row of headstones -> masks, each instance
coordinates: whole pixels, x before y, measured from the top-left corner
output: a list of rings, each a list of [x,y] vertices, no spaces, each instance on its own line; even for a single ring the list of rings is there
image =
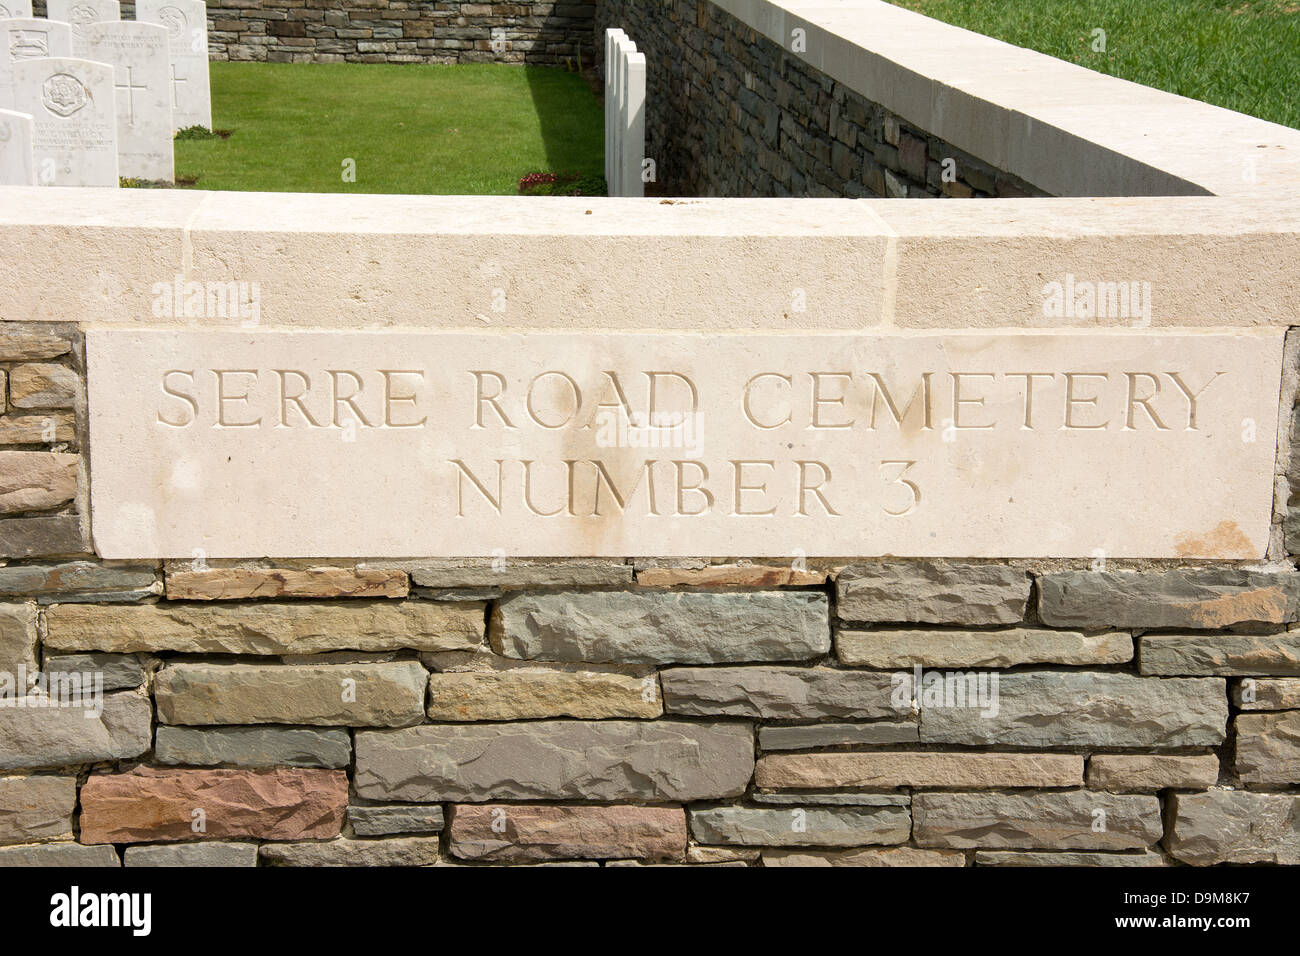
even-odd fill
[[[622,29],[606,29],[604,83],[605,105],[605,175],[609,196],[644,197],[643,169],[645,145],[645,120],[646,60]]]
[[[211,129],[206,4],[201,0],[136,0],[136,21],[121,21],[119,0],[47,0],[48,19],[33,18],[29,0],[0,0],[0,185],[119,186],[119,177],[174,183],[173,133],[195,125]]]

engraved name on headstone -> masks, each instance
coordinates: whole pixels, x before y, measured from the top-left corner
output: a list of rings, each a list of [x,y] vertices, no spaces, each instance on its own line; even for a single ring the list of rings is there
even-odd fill
[[[107,64],[71,58],[43,58],[17,61],[12,66],[15,89],[14,108],[33,117],[33,143],[38,185],[75,186],[118,186],[118,176],[113,68]]]

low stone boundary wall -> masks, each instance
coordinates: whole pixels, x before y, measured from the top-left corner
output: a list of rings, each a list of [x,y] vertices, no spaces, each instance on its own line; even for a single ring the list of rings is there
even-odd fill
[[[663,193],[718,196],[968,197],[1193,195],[1282,196],[1300,188],[1300,131],[1119,79],[943,23],[879,0],[810,7],[787,0],[675,0],[670,4],[600,0],[594,32],[617,26],[634,35],[647,58],[647,156],[655,161]]]
[[[1048,864],[1140,866],[1299,863],[1300,578],[1293,507],[1297,371],[1294,274],[1277,267],[1300,242],[1295,204],[1218,198],[998,201],[945,206],[874,201],[552,200],[522,218],[518,200],[11,190],[0,218],[0,364],[5,382],[0,441],[0,864],[162,865],[581,864],[1026,866]],[[614,314],[647,328],[746,329],[755,347],[795,323],[811,346],[825,331],[1001,328],[1029,349],[1040,335],[1123,334],[1148,347],[1158,373],[1174,339],[1212,332],[1286,343],[1254,381],[1278,410],[1213,430],[1215,447],[1261,450],[1266,464],[1241,466],[1275,488],[1232,501],[1221,525],[1182,543],[1190,557],[928,558],[805,555],[767,556],[491,557],[218,559],[197,539],[191,553],[111,562],[96,555],[96,529],[119,512],[90,510],[115,415],[136,399],[86,384],[102,330],[209,328],[251,339],[275,330],[403,326],[468,330],[607,329]],[[1044,278],[1125,275],[1153,283],[1149,317],[1044,315]],[[222,466],[181,457],[138,460],[139,481],[180,500]],[[234,287],[247,310],[193,317],[174,311],[175,280]],[[1156,424],[1113,428],[1117,456],[1138,454]],[[946,445],[937,432],[924,454],[967,469],[970,444]],[[238,387],[192,397],[231,410],[228,430],[244,420]],[[165,432],[188,392],[140,384],[141,393],[174,400],[155,427]],[[1084,485],[1059,501],[1064,522],[1093,499]],[[1166,407],[1144,391],[1126,407],[1159,418]],[[1265,519],[1258,539],[1232,524],[1237,512]],[[788,283],[806,281],[806,311],[791,310]],[[825,374],[841,373],[838,354],[825,355]],[[1196,427],[1216,421],[1205,398]],[[1151,468],[1152,496],[1168,477]],[[544,286],[531,256],[545,256]]]
[[[1297,133],[1127,84],[1135,105],[1113,121],[1116,82],[873,2],[802,11],[765,0],[682,1],[663,8],[606,6],[650,53],[649,136],[666,187],[757,196],[804,193],[989,195],[980,204],[839,199],[331,196],[8,187],[0,217],[0,865],[909,865],[948,866],[1300,864],[1300,319]],[[600,434],[596,412],[653,417],[671,395],[706,427],[681,451]],[[959,150],[955,180],[931,174]],[[1094,192],[1120,198],[996,198]],[[1260,159],[1244,178],[1238,146]]]
[[[1047,192],[943,140],[831,77],[801,55],[762,35],[710,0],[682,0],[666,6],[626,0],[600,0],[595,20],[597,33],[610,26],[628,29],[647,58],[646,156],[654,161],[660,191],[672,195],[781,197],[786,196],[925,198],[942,195],[955,198],[1044,196]]]
[[[638,562],[430,562],[228,568],[59,562],[0,568],[2,665],[13,673],[102,681],[102,698],[82,709],[0,708],[0,865],[409,865],[567,861],[720,865],[1118,865],[1300,863],[1295,829],[1299,675],[1295,632],[1300,573],[1210,568],[1101,573],[992,564],[869,562],[829,569],[672,563]]]

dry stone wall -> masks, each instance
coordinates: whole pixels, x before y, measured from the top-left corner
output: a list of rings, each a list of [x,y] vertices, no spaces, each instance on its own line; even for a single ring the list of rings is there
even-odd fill
[[[0,353],[6,383],[0,497],[0,801],[0,864],[124,866],[483,865],[511,864],[788,866],[1300,864],[1300,576],[1290,558],[1247,569],[1226,561],[1099,570],[1078,562],[834,561],[782,566],[734,560],[473,560],[105,563],[92,555],[81,532],[86,466],[79,334],[73,328],[6,323]]]
[[[647,59],[646,156],[653,161],[660,191],[668,194],[737,197],[824,196],[910,198],[1028,197],[1048,195],[1045,191],[955,147],[848,88],[812,65],[807,56],[775,44],[708,0],[651,1],[600,0],[593,23],[598,37],[609,27],[623,28]]]
[[[459,0],[381,0],[309,2],[305,0],[260,0],[256,2],[209,0],[208,5],[209,55],[214,60],[283,62],[440,63],[502,62],[560,66],[592,61],[591,25],[595,0],[572,0],[558,3],[526,0],[510,3],[472,3]],[[121,3],[123,19],[132,19],[134,3]],[[37,16],[44,16],[44,2],[36,0]]]

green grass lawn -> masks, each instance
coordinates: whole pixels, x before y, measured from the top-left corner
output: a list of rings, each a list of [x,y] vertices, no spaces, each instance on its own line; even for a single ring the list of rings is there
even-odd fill
[[[947,22],[1123,78],[1300,129],[1300,0],[891,0],[897,4]],[[1106,53],[1092,52],[1093,29],[1106,31]]]
[[[497,65],[276,64],[215,62],[210,64],[214,128],[231,131],[228,139],[178,140],[175,145],[176,175],[199,189],[228,190],[456,194],[515,194],[519,178],[532,171],[569,171],[586,177],[603,173],[603,114],[596,98],[580,75],[558,69]],[[343,178],[347,158],[355,161],[355,183]]]

